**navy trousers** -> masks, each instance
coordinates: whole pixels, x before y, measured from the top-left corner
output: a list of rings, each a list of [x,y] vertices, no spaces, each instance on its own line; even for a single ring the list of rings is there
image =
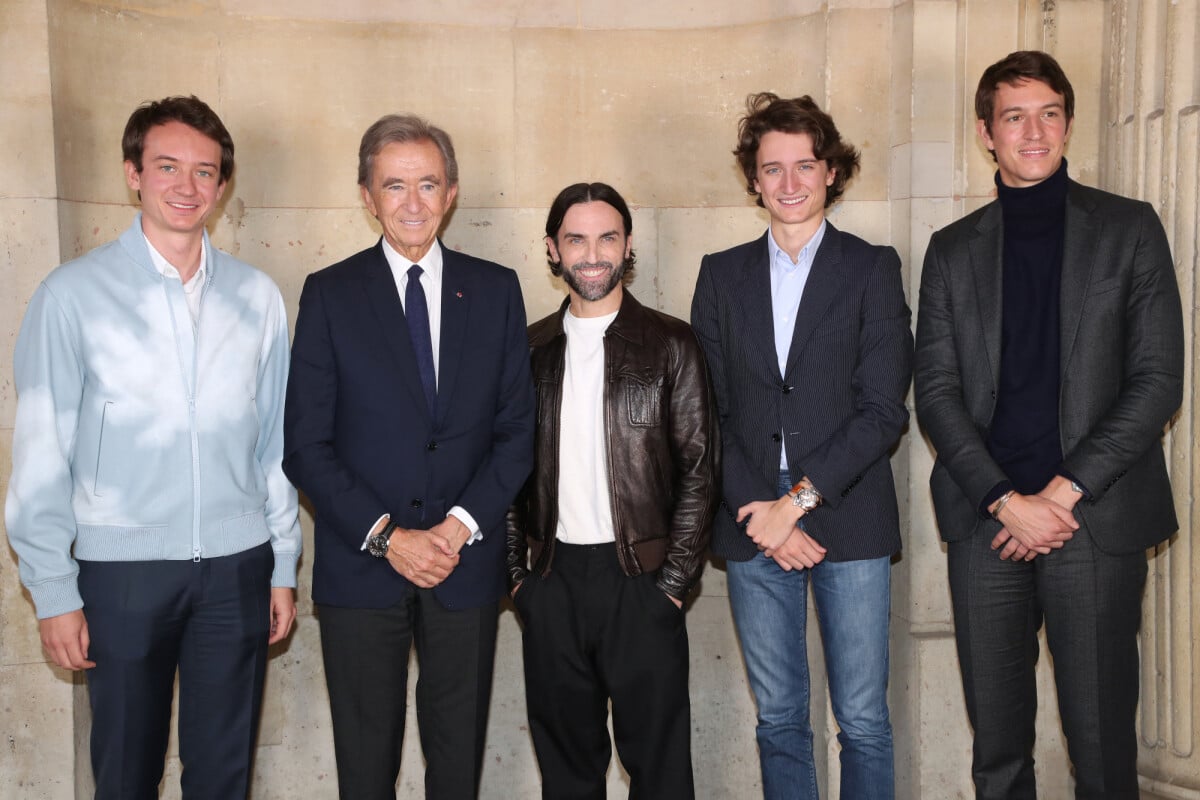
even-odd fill
[[[176,669],[180,677],[179,744],[182,796],[187,800],[228,800],[247,797],[260,712],[269,634],[270,580],[275,559],[268,542],[241,553],[202,561],[80,562],[79,584],[91,641],[89,655],[96,664],[87,674],[92,715],[91,752],[97,800],[156,800],[164,769]]]

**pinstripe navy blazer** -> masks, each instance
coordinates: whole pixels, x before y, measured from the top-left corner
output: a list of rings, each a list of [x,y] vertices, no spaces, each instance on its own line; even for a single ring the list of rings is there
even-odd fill
[[[784,374],[780,374],[774,341],[767,236],[703,258],[692,305],[691,321],[705,351],[717,396],[723,452],[723,499],[714,525],[713,550],[719,556],[743,562],[758,554],[757,547],[735,520],[737,509],[750,501],[777,499],[781,447],[786,447],[788,468],[796,479],[805,474],[825,499],[823,504],[805,516],[805,528],[827,551],[826,559],[839,562],[892,555],[901,549],[897,503],[889,456],[908,420],[905,398],[911,378],[913,343],[898,256],[894,248],[872,245],[829,224],[814,261],[801,301]]]

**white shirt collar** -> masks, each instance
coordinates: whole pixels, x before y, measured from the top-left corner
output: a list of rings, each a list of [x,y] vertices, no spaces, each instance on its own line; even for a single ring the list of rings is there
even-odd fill
[[[179,270],[166,259],[154,246],[143,232],[143,237],[147,245],[152,264],[165,277],[181,280]],[[205,241],[201,238],[200,266],[189,281],[183,285],[185,292],[191,294],[199,289],[204,284],[206,277],[207,257]]]
[[[414,263],[420,266],[425,274],[429,276],[435,285],[440,285],[443,265],[443,254],[439,240],[435,239],[431,247],[419,261],[413,262],[394,249],[384,236],[382,240],[384,255],[399,286],[401,278],[407,280],[408,271]]]

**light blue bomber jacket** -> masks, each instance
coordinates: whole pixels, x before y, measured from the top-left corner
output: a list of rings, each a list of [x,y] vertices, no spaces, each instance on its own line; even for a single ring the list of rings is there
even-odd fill
[[[22,323],[14,359],[18,404],[13,444],[13,464],[5,510],[8,538],[18,556],[21,580],[31,593],[39,619],[84,607],[77,586],[78,560],[197,560],[235,554],[270,541],[276,558],[271,586],[294,587],[301,540],[296,492],[281,470],[283,407],[289,357],[286,311],[279,290],[267,275],[212,247],[205,232],[207,262],[197,325],[193,324],[181,281],[163,276],[152,263],[139,216],[121,237],[53,270],[36,290]]]

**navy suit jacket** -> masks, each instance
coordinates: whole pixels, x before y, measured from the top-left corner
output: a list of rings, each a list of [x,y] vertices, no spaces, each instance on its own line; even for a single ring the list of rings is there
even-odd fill
[[[889,456],[909,417],[904,400],[911,376],[912,336],[897,252],[892,248],[872,245],[827,223],[827,231],[814,259],[799,308],[784,375],[780,374],[774,339],[767,236],[703,258],[692,307],[692,323],[704,349],[717,394],[723,453],[723,507],[714,524],[713,548],[717,555],[742,562],[758,555],[757,547],[735,520],[737,509],[752,500],[777,500],[781,447],[785,447],[794,481],[806,474],[825,502],[804,517],[806,530],[826,548],[829,561],[842,561],[882,557],[900,550],[897,503]]]
[[[434,591],[439,602],[449,609],[471,608],[495,601],[504,593],[505,512],[532,468],[534,406],[526,337],[526,319],[517,275],[510,269],[444,248],[437,415],[431,419],[397,289],[380,243],[306,278],[299,305],[285,409],[285,472],[316,508],[313,598],[316,603],[355,608],[383,608],[399,603],[411,585],[386,562],[360,550],[368,530],[386,512],[402,528],[427,529],[443,520],[449,508],[459,504],[477,520],[483,539],[462,548],[460,564]]]

